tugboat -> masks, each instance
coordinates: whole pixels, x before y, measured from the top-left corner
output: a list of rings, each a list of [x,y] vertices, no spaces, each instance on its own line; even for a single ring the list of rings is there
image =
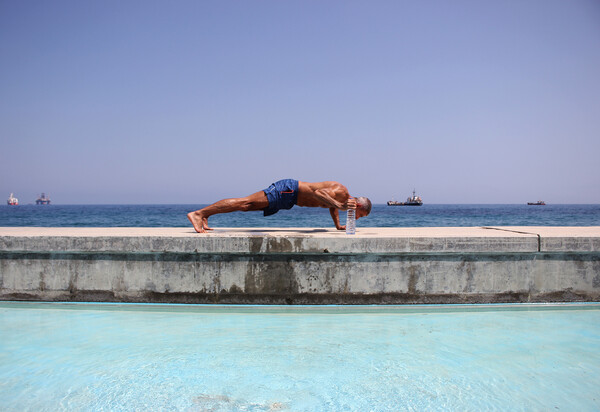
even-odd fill
[[[11,193],[10,196],[7,201],[7,204],[11,206],[15,206],[19,204],[17,198],[15,198],[13,193]]]
[[[36,199],[36,204],[39,205],[49,205],[51,202],[50,198],[45,196],[47,195],[44,193],[42,193],[41,196]]]
[[[422,206],[423,202],[420,196],[416,196],[415,190],[413,190],[413,192],[412,196],[407,198],[406,202],[388,201],[387,204],[389,206]]]
[[[543,200],[539,200],[536,202],[528,202],[527,205],[546,205],[546,204]]]

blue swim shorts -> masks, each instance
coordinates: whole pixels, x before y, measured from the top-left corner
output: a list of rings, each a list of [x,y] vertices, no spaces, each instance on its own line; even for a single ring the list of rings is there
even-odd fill
[[[269,206],[263,210],[264,212],[264,216],[268,216],[276,213],[282,209],[290,209],[297,203],[298,195],[298,181],[291,179],[283,179],[271,184],[268,188],[263,190],[268,198]]]

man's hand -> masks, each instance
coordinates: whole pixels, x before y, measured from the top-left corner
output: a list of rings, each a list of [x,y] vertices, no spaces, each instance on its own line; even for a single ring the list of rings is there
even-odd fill
[[[339,218],[339,213],[337,208],[332,208],[334,207],[330,208],[330,213],[333,220],[335,226],[337,230],[345,230],[345,226],[340,225]]]
[[[346,202],[344,205],[344,210],[351,209],[356,209],[357,206],[356,199],[352,197],[350,197]]]

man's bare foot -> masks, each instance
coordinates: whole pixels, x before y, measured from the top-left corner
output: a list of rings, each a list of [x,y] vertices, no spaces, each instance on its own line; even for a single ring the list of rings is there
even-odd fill
[[[196,212],[191,212],[186,215],[192,224],[197,233],[203,233],[205,232],[203,228],[202,221],[202,217],[196,215]]]
[[[213,230],[213,228],[211,228],[208,226],[207,219],[208,218],[204,217],[202,219],[202,225],[203,229],[208,230]]]
[[[196,212],[191,212],[187,214],[188,218],[193,225],[196,232],[200,233],[204,233],[208,230],[212,230],[214,229],[208,227],[207,220],[207,218],[202,216],[200,213]]]

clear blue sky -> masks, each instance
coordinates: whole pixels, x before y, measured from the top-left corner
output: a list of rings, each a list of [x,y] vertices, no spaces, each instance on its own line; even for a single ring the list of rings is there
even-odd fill
[[[42,190],[50,194],[55,203],[203,203],[250,194],[283,177],[308,181],[337,180],[345,184],[353,195],[367,195],[376,203],[406,198],[415,187],[426,203],[521,203],[541,199],[551,203],[600,203],[600,2],[593,0],[262,1],[62,1],[0,1],[0,196],[14,192],[22,203],[31,203]]]

